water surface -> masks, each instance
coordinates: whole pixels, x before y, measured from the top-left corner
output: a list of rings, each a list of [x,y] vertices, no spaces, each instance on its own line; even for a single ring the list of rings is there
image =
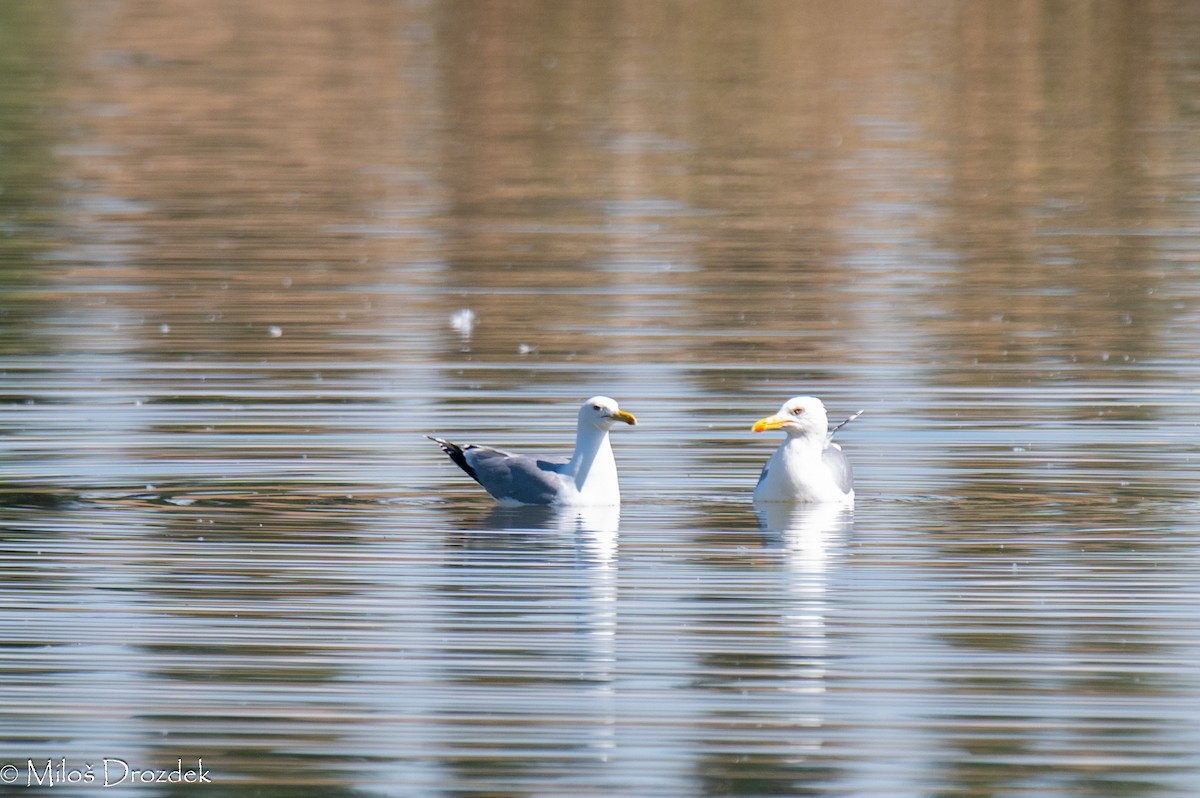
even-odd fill
[[[106,794],[541,796],[1189,796],[1200,781],[1200,481],[1195,476],[1200,379],[1200,14],[1191,3],[753,3],[213,3],[63,2],[0,5],[0,386],[0,766],[24,789],[30,760],[82,771],[107,757],[141,769],[208,767],[212,786],[117,785]],[[577,403],[598,392],[616,397],[641,423],[613,433],[624,493],[620,510],[497,509],[423,434],[543,452],[569,448]],[[867,410],[839,435],[859,479],[855,508],[754,508],[749,493],[776,440],[748,433],[752,423],[798,393],[822,396],[834,419]]]

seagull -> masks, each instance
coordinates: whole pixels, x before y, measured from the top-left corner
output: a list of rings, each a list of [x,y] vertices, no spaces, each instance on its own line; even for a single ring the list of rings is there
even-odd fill
[[[617,469],[608,436],[609,429],[618,421],[634,426],[637,422],[633,415],[619,409],[617,401],[604,396],[595,396],[584,402],[579,411],[575,450],[570,458],[521,455],[474,444],[458,444],[431,436],[425,436],[438,444],[451,460],[476,481],[499,503],[505,505],[523,504],[589,506],[620,505]]]
[[[785,402],[777,413],[757,421],[752,428],[754,433],[780,429],[788,436],[764,466],[753,494],[755,502],[790,502],[803,503],[836,502],[852,504],[854,499],[853,474],[849,460],[832,438],[838,429],[861,415],[861,410],[828,431],[827,411],[820,399],[812,397],[795,397]]]

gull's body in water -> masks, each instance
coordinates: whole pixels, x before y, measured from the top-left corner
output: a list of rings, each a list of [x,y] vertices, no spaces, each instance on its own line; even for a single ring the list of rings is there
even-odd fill
[[[501,504],[518,504],[594,506],[619,504],[620,498],[616,465],[609,439],[609,429],[618,421],[634,426],[636,419],[632,414],[620,410],[616,401],[603,395],[586,400],[579,411],[575,450],[569,458],[521,455],[474,444],[458,444],[430,436],[451,459]]]
[[[795,397],[785,402],[777,413],[757,421],[751,431],[783,430],[787,436],[763,469],[753,495],[756,502],[784,502],[807,503],[829,502],[854,503],[853,472],[849,461],[839,445],[830,440],[836,431],[859,415],[861,410],[829,431],[826,409],[820,399],[812,397]]]

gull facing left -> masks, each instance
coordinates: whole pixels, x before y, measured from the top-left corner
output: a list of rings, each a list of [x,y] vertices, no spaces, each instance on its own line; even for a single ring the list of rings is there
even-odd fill
[[[620,409],[616,401],[604,396],[595,396],[585,401],[579,410],[575,449],[570,458],[521,455],[474,444],[459,444],[426,435],[438,444],[454,463],[475,480],[500,504],[522,504],[587,506],[618,505],[620,501],[617,470],[609,438],[609,430],[618,421],[634,426],[637,422],[633,415]]]
[[[860,415],[859,411],[829,431],[827,413],[822,401],[814,397],[794,397],[783,404],[777,413],[757,421],[751,430],[756,433],[771,430],[782,430],[788,436],[764,466],[753,494],[755,502],[788,502],[803,503],[836,502],[852,504],[854,500],[853,473],[849,460],[832,438],[837,430]]]

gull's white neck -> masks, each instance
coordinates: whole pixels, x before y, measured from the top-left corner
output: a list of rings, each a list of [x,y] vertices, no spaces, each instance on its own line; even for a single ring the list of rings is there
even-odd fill
[[[820,454],[826,447],[828,440],[827,434],[823,432],[806,431],[795,434],[788,434],[782,445],[792,451],[808,453],[814,452]]]
[[[603,481],[615,480],[615,461],[612,451],[607,429],[589,424],[580,424],[577,431],[576,446],[570,461],[561,472],[573,480],[578,491],[582,492],[591,476],[596,475]]]
[[[834,501],[853,502],[853,493],[843,493],[821,462],[828,442],[828,436],[821,432],[811,431],[787,436],[768,462],[764,473],[754,491],[755,500],[769,502],[813,502]]]

